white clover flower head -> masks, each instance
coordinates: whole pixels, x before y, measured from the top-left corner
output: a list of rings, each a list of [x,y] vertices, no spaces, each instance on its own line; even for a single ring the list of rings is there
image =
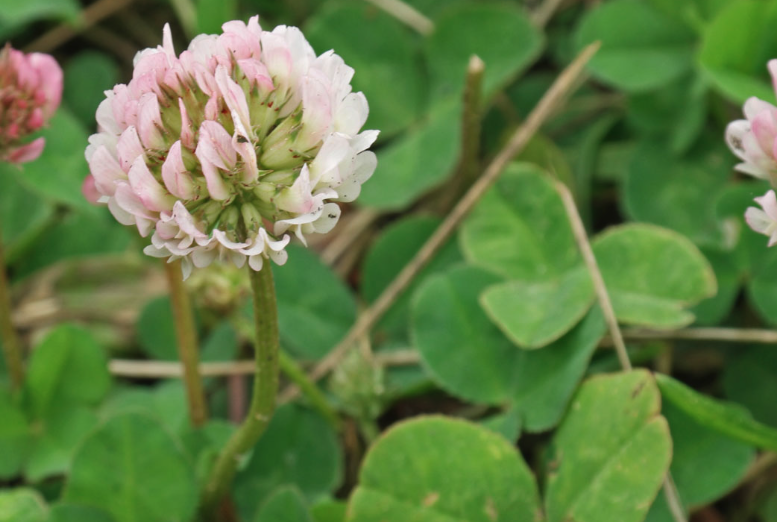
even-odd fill
[[[91,136],[86,152],[91,174],[84,183],[86,195],[95,203],[107,204],[116,219],[126,225],[135,225],[143,237],[151,233],[151,244],[144,251],[151,256],[183,260],[185,277],[193,266],[205,267],[217,258],[260,270],[266,258],[282,266],[288,257],[285,248],[293,232],[304,244],[306,234],[329,232],[340,217],[339,202],[352,202],[360,193],[362,184],[372,176],[377,163],[374,153],[367,150],[376,139],[379,131],[360,131],[368,115],[368,103],[363,93],[353,93],[350,82],[355,72],[332,50],[317,57],[299,29],[282,26],[263,32],[255,16],[248,21],[225,22],[222,35],[197,35],[187,50],[175,56],[169,25],[164,28],[163,46],[138,53],[131,82],[113,87],[97,110],[98,133]]]
[[[746,210],[745,217],[747,224],[755,231],[769,237],[768,248],[777,244],[777,197],[774,190],[770,190],[764,195],[754,199],[762,208],[750,207]]]
[[[744,105],[744,114],[746,119],[733,121],[728,126],[726,132],[726,140],[730,148],[743,162],[734,167],[739,171],[770,182],[777,187],[777,107],[765,101],[752,97],[747,100]],[[768,65],[773,81],[774,87],[777,93],[777,60],[771,60]]]

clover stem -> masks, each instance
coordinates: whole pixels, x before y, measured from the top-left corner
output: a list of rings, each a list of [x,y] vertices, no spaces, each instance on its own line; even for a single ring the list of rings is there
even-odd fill
[[[291,355],[282,350],[279,352],[281,370],[288,379],[299,387],[303,395],[308,399],[310,406],[319,412],[330,424],[336,430],[340,430],[340,420],[336,411],[329,402],[327,398],[322,391],[307,375],[304,370],[300,367]]]
[[[12,310],[10,286],[6,272],[6,268],[3,248],[2,235],[0,231],[0,332],[5,359],[11,381],[11,385],[14,390],[20,389],[22,385],[24,377],[24,372],[22,352],[22,343],[13,325],[11,316]]]
[[[224,447],[213,466],[203,494],[203,508],[207,511],[212,511],[227,492],[234,478],[238,465],[255,445],[265,431],[274,412],[279,380],[279,335],[276,299],[272,270],[268,259],[258,273],[249,269],[254,305],[254,319],[256,331],[255,350],[256,373],[255,373],[252,399],[246,418]]]
[[[203,425],[207,421],[208,411],[201,376],[199,372],[199,354],[197,334],[194,317],[189,295],[183,283],[183,276],[180,259],[168,263],[164,263],[170,294],[176,332],[178,353],[183,367],[183,378],[186,389],[190,420],[193,426],[198,427]]]

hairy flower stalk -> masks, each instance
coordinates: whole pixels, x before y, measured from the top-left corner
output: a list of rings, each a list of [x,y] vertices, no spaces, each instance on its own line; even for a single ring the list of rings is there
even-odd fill
[[[360,131],[369,113],[363,93],[353,93],[350,83],[354,73],[332,50],[317,57],[299,29],[283,26],[263,32],[255,16],[247,24],[238,20],[224,24],[221,35],[199,35],[181,55],[175,55],[169,26],[164,27],[163,46],[137,54],[132,80],[109,91],[97,111],[98,133],[91,136],[86,155],[92,173],[84,182],[83,193],[94,203],[106,204],[119,222],[136,226],[142,236],[152,236],[146,254],[181,261],[185,278],[194,267],[204,267],[218,259],[249,266],[254,300],[256,335],[254,392],[247,417],[215,461],[203,494],[203,509],[212,510],[229,489],[238,465],[264,432],[274,411],[278,384],[279,354],[277,311],[270,260],[281,266],[287,259],[285,248],[293,234],[304,243],[307,234],[329,232],[340,218],[339,202],[353,201],[376,167],[375,155],[367,150],[377,137],[378,131]]]
[[[61,68],[51,56],[39,53],[26,54],[7,45],[0,52],[0,161],[19,164],[37,159],[43,151],[45,140],[41,137],[29,141],[28,136],[43,127],[58,108],[61,99],[63,80]],[[10,290],[4,261],[2,240],[0,237],[0,336],[12,386],[17,389],[21,386],[24,375],[21,342],[12,324]]]
[[[736,170],[770,182],[773,187],[777,188],[777,107],[765,101],[752,97],[745,102],[744,107],[745,120],[737,120],[729,124],[726,131],[726,140],[730,148],[743,162],[736,165]],[[745,215],[746,221],[754,231],[769,236],[768,247],[777,244],[777,201],[774,190],[770,190],[764,195],[754,199],[763,208],[749,207]],[[772,60],[767,64],[777,93],[777,60]]]
[[[263,32],[255,16],[247,24],[240,21],[226,22],[221,35],[200,35],[177,57],[174,51],[169,27],[165,26],[163,46],[138,53],[132,80],[111,90],[96,112],[100,132],[92,136],[86,154],[91,172],[83,190],[93,202],[106,204],[119,222],[137,227],[142,236],[151,235],[151,244],[144,252],[155,257],[182,259],[185,277],[196,267],[205,267],[218,258],[260,271],[266,258],[283,265],[291,232],[304,243],[306,234],[329,232],[340,217],[338,202],[353,201],[376,167],[376,156],[366,149],[376,140],[378,131],[359,132],[367,117],[368,107],[364,94],[351,92],[350,82],[354,71],[331,51],[317,57],[298,28],[282,26]]]

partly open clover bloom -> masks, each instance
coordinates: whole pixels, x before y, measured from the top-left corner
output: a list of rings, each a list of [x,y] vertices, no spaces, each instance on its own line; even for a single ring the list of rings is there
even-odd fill
[[[39,157],[46,141],[41,137],[27,143],[23,142],[27,136],[43,127],[59,106],[61,99],[63,80],[62,71],[54,58],[46,54],[38,53],[25,54],[6,45],[0,52],[0,161],[15,163],[26,163]]]
[[[755,198],[755,200],[762,208],[749,207],[746,211],[745,218],[750,227],[757,232],[769,236],[768,246],[770,247],[777,243],[777,197],[774,190],[769,190],[764,196]]]
[[[726,140],[732,151],[743,161],[735,167],[739,171],[770,182],[772,186],[777,187],[777,106],[754,97],[747,100],[744,106],[745,120],[737,120],[729,124],[726,131]],[[763,209],[752,207],[747,209],[745,217],[748,224],[754,231],[770,236],[768,247],[777,244],[777,201],[774,190],[770,190],[763,196],[754,199]],[[771,60],[768,66],[777,93],[777,60]]]
[[[378,131],[359,132],[368,115],[368,105],[363,93],[352,93],[350,82],[354,72],[332,50],[317,57],[298,28],[279,26],[272,31],[262,31],[255,16],[247,24],[234,20],[223,25],[223,35],[198,35],[180,56],[175,55],[169,27],[165,26],[162,47],[142,51],[136,58],[132,80],[126,85],[116,85],[97,109],[98,133],[91,136],[86,155],[92,175],[85,181],[84,193],[95,202],[106,203],[117,220],[126,225],[135,224],[143,237],[153,232],[146,254],[183,260],[185,277],[190,273],[192,265],[203,268],[219,257],[260,271],[265,257],[283,265],[291,231],[304,243],[306,234],[329,232],[340,217],[338,202],[352,202],[376,167],[376,156],[367,150],[377,137]]]

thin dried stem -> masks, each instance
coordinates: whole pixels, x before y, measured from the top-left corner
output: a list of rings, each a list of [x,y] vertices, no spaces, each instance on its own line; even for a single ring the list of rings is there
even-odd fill
[[[678,490],[670,472],[667,472],[663,484],[664,496],[671,515],[675,522],[687,522],[687,518],[685,514],[685,510],[681,503]]]
[[[183,375],[187,396],[190,419],[193,426],[198,427],[206,423],[208,415],[207,407],[201,375],[199,373],[199,349],[193,311],[188,293],[183,282],[183,275],[180,260],[163,263],[168,282],[175,325],[178,353],[184,370]]]
[[[0,335],[5,359],[12,387],[15,390],[19,390],[23,384],[24,376],[24,366],[22,352],[22,344],[13,324],[12,317],[12,306],[10,286],[6,271],[6,266],[4,258],[2,236],[0,233]]]
[[[632,328],[624,330],[625,337],[631,340],[688,340],[753,343],[766,344],[777,343],[777,331],[762,329],[746,329],[711,327],[700,327],[675,330],[653,330],[638,328]]]
[[[378,7],[408,26],[412,28],[422,35],[426,36],[430,34],[434,31],[434,23],[422,13],[403,1],[399,0],[366,0]]]
[[[741,485],[752,481],[769,469],[777,465],[777,453],[771,452],[764,452],[758,456],[748,469],[740,482]]]
[[[748,343],[777,344],[777,331],[753,329],[715,328],[693,328],[671,331],[636,329],[622,329],[623,338],[630,341],[653,340],[671,340],[678,339],[700,341],[722,341]],[[109,362],[109,370],[115,376],[139,379],[163,379],[183,377],[183,366],[176,362],[114,359]],[[208,362],[199,364],[199,373],[204,377],[215,377],[235,375],[252,375],[256,369],[253,361],[235,361],[231,362]],[[407,366],[420,364],[420,357],[417,351],[411,349],[375,353],[375,363],[384,366]],[[604,338],[600,344],[600,348],[612,348],[612,342],[610,336]]]
[[[541,4],[533,11],[531,17],[534,24],[539,28],[544,28],[564,1],[565,0],[543,0]]]
[[[571,192],[566,185],[558,180],[554,180],[555,187],[560,196],[564,206],[577,244],[591,278],[598,301],[604,315],[620,364],[625,371],[630,371],[632,367],[621,331],[607,290],[600,270],[592,249],[582,220]]]
[[[521,152],[558,104],[566,98],[584,71],[585,66],[599,48],[599,43],[594,43],[585,48],[580,54],[561,74],[532,112],[486,169],[482,176],[475,182],[409,263],[405,266],[374,303],[371,307],[359,316],[356,322],[341,341],[310,373],[310,378],[315,381],[323,377],[335,368],[347,351],[358,339],[369,331],[407,288],[416,276],[435,255],[481,198],[496,181],[511,160]],[[289,387],[280,396],[281,401],[289,401],[299,393],[295,387]]]
[[[592,280],[599,305],[603,312],[621,366],[624,371],[632,371],[632,366],[618,322],[605,284],[586,232],[585,227],[574,200],[572,193],[566,185],[558,180],[554,180],[555,187],[563,202],[576,242]],[[673,481],[671,474],[667,471],[663,484],[664,495],[671,514],[675,522],[686,522],[686,518],[677,489]]]
[[[371,209],[358,209],[340,231],[337,236],[323,251],[321,255],[322,261],[330,266],[336,263],[358,238],[375,223],[381,214]]]
[[[84,9],[81,15],[81,23],[75,27],[69,24],[62,24],[45,33],[40,37],[25,47],[24,51],[50,52],[68,41],[79,33],[105,19],[131,4],[134,0],[99,0]]]
[[[177,362],[114,359],[109,362],[109,371],[116,376],[137,379],[157,379],[182,378],[184,374],[183,366]],[[251,375],[255,373],[255,362],[250,360],[242,361],[200,363],[199,368],[199,374],[204,377],[216,377],[236,375]]]

